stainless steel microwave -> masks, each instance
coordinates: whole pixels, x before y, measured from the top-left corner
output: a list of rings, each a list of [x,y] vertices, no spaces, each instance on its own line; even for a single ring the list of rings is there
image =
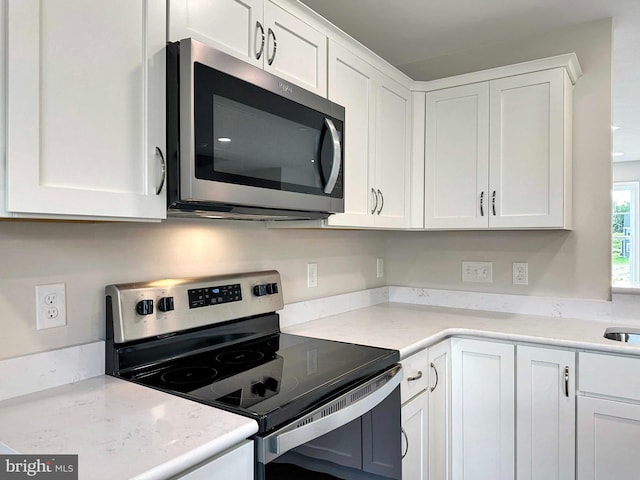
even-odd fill
[[[167,183],[169,215],[246,219],[316,219],[344,211],[344,108],[326,99],[287,82],[265,71],[191,39],[167,45]]]

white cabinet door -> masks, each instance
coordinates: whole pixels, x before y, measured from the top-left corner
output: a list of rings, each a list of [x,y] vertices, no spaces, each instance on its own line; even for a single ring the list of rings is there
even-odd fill
[[[577,444],[577,478],[581,480],[624,480],[638,478],[640,470],[640,456],[638,452],[640,445],[640,405],[615,401],[579,396],[578,401]]]
[[[410,153],[411,131],[411,96],[409,90],[384,75],[380,74],[380,83],[377,89],[376,118],[375,136],[376,140],[375,155],[375,178],[373,186],[378,197],[378,207],[375,212],[375,225],[380,227],[403,228],[410,226],[410,178],[411,160]]]
[[[166,3],[162,0],[56,0],[43,2],[35,0],[9,0],[7,4],[7,75],[6,79],[7,117],[6,156],[7,160],[7,210],[17,213],[150,219],[161,219],[166,217],[166,199],[164,190],[157,194],[163,173],[162,153],[165,147],[165,75]]]
[[[449,480],[451,476],[450,464],[451,442],[450,430],[451,412],[451,356],[450,341],[447,340],[429,348],[429,385],[427,390],[429,398],[428,421],[428,463],[429,479],[440,480]]]
[[[374,91],[376,73],[375,69],[351,52],[335,42],[330,42],[328,70],[329,76],[328,99],[345,107],[345,116],[344,155],[346,160],[344,172],[345,210],[343,214],[332,215],[328,219],[328,226],[359,226],[372,227],[374,218],[371,211],[374,201],[369,189],[372,178],[370,163],[374,153],[375,100]]]
[[[495,227],[560,228],[564,226],[565,164],[564,114],[565,110],[565,69],[555,69],[491,81],[490,176],[491,202],[495,204],[495,215],[492,210],[489,225]]]
[[[380,72],[340,45],[330,41],[329,62],[329,99],[344,106],[346,110],[345,133],[345,213],[331,216],[326,223],[331,226],[397,228],[406,228],[410,226],[411,191],[410,186],[411,161],[410,152],[411,130],[411,112],[410,91]]]
[[[403,432],[402,447],[403,456],[402,465],[402,480],[426,480],[428,476],[427,458],[428,458],[427,440],[428,436],[427,392],[423,391],[412,399],[402,406],[401,412],[402,418],[402,428]]]
[[[465,228],[484,228],[488,227],[489,211],[488,165],[489,159],[489,84],[485,82],[431,92],[426,95],[426,152],[425,175],[425,228],[432,229]]]
[[[177,41],[187,38],[192,38],[260,67],[262,67],[266,49],[267,30],[264,24],[263,15],[264,9],[263,0],[169,0],[169,41]]]
[[[321,96],[327,97],[327,37],[296,17],[270,1],[266,0],[264,16],[266,42],[265,46],[264,69],[279,76]]]
[[[452,478],[469,480],[480,479],[505,480],[513,479],[515,474],[514,377],[514,345],[455,338],[451,340],[452,356],[452,382],[451,386],[452,412],[451,434],[453,439],[452,452]]]
[[[169,41],[176,41],[190,37],[210,46],[214,47],[272,73],[321,96],[327,96],[327,37],[300,19],[269,0],[169,0]]]
[[[254,480],[254,450],[252,441],[246,441],[245,443],[217,457],[194,468],[187,473],[177,476],[175,480],[226,480],[230,479],[237,480]]]
[[[517,346],[517,426],[517,480],[563,480],[575,478],[575,352],[555,349],[524,346]]]

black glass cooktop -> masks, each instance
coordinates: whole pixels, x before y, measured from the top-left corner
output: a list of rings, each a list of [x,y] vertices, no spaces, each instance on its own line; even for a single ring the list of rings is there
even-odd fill
[[[267,431],[304,413],[314,405],[397,363],[399,359],[398,351],[279,333],[272,334],[227,346],[217,346],[206,351],[119,374],[122,378],[254,418],[259,422],[261,432]]]

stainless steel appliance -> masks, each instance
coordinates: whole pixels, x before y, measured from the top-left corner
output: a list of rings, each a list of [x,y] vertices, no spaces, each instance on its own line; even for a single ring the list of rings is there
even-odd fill
[[[249,219],[300,219],[323,218],[330,214],[344,211],[344,162],[343,153],[345,112],[344,108],[249,64],[191,39],[186,39],[167,46],[167,163],[168,211],[170,215],[178,215]]]
[[[280,331],[278,311],[283,307],[282,287],[278,271],[268,271],[242,274],[112,285],[106,287],[107,322],[106,373],[124,379],[255,419],[260,427],[255,439],[256,455],[256,478],[260,480],[305,479],[401,479],[401,459],[400,383],[402,372],[397,351],[286,334]]]

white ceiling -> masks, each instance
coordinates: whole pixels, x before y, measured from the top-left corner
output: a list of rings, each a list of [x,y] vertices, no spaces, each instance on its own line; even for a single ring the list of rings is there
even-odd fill
[[[640,0],[394,0],[300,0],[391,63],[397,66],[524,37],[536,35],[565,26],[612,16],[614,27],[613,83],[613,123],[620,127],[613,135],[613,152],[625,152],[614,160],[640,160]]]

